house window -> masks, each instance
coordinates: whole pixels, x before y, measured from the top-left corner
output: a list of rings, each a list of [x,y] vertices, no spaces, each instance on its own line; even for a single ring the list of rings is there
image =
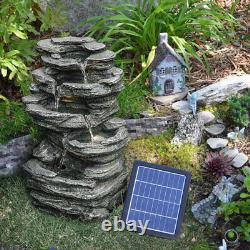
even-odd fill
[[[173,66],[172,70],[172,74],[175,75],[178,73],[178,69],[177,66]]]
[[[165,75],[165,68],[161,68],[160,71],[160,75]]]
[[[171,67],[167,67],[166,70],[166,74],[171,74],[172,72],[172,68]]]

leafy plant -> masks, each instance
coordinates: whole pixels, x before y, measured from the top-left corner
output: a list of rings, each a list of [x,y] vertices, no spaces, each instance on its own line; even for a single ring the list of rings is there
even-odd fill
[[[140,117],[140,113],[146,109],[147,109],[148,105],[146,98],[149,94],[150,95],[149,89],[142,82],[138,82],[134,84],[125,84],[125,88],[124,89],[120,94],[118,98],[120,109],[118,115],[122,117],[131,118],[136,118]]]
[[[241,223],[241,225],[236,228],[237,231],[243,235],[243,239],[249,242],[250,242],[250,222],[248,222],[244,220],[242,220]]]
[[[249,124],[249,119],[250,101],[250,95],[243,95],[239,97],[236,96],[231,98],[228,102],[229,108],[229,112],[231,119],[235,124],[236,125],[247,127]]]
[[[236,23],[234,17],[217,5],[216,1],[192,0],[140,0],[135,4],[125,3],[117,5],[109,5],[106,9],[109,15],[90,18],[81,25],[94,24],[87,33],[89,35],[94,35],[103,42],[110,43],[113,50],[126,59],[127,63],[133,63],[137,69],[141,70],[140,65],[145,64],[147,56],[152,49],[158,44],[159,34],[162,32],[167,32],[169,36],[169,43],[175,47],[178,52],[182,54],[188,63],[190,57],[196,58],[200,62],[206,62],[204,47],[208,40],[227,43],[231,39],[234,32],[234,26]]]
[[[233,170],[233,169],[231,166],[232,158],[229,157],[222,153],[218,152],[209,152],[205,161],[205,169],[209,175],[211,175],[216,178],[218,179],[225,175],[229,175],[232,174]]]
[[[244,180],[244,187],[246,191],[242,192],[240,195],[240,199],[223,205],[223,213],[226,220],[231,220],[236,216],[240,216],[241,220],[240,225],[236,227],[236,229],[241,235],[243,239],[249,242],[250,242],[250,175],[247,175]]]
[[[8,140],[14,137],[29,133],[34,137],[38,136],[37,135],[37,129],[33,123],[32,119],[24,109],[23,105],[17,102],[9,101],[8,102],[4,102],[0,103],[0,144],[6,143]]]
[[[236,232],[233,230],[231,230],[227,232],[227,235],[228,239],[232,240],[233,242],[235,240],[237,236],[236,237]]]
[[[35,55],[34,46],[37,42],[31,38],[35,35],[40,35],[37,29],[39,22],[41,22],[40,31],[44,31],[54,27],[56,18],[60,18],[57,12],[56,16],[49,14],[52,10],[49,6],[46,13],[41,12],[37,0],[2,0],[0,3],[0,67],[1,71],[0,75],[2,79],[7,79],[16,83],[20,87],[23,94],[27,94],[28,90],[28,86],[31,81],[30,71],[29,66]]]

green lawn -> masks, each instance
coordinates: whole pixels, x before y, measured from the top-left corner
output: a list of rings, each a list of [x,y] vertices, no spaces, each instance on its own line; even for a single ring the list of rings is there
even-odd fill
[[[73,250],[88,249],[118,249],[116,250],[125,249],[157,249],[176,250],[191,249],[199,250],[214,249],[206,244],[207,238],[206,234],[209,230],[195,222],[191,216],[190,205],[191,194],[190,196],[183,226],[183,232],[181,238],[177,240],[167,240],[154,237],[144,236],[139,236],[135,233],[123,232],[103,232],[101,229],[101,221],[97,222],[87,223],[63,217],[53,217],[40,211],[32,206],[25,189],[25,182],[23,178],[19,176],[14,178],[1,179],[0,188],[0,246],[14,246],[25,247],[31,250],[49,249],[50,245],[62,249]],[[110,220],[114,215],[121,216],[122,207],[115,210],[110,216]]]

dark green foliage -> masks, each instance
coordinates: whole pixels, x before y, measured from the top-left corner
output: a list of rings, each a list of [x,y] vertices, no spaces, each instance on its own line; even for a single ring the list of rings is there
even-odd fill
[[[112,5],[107,7],[108,15],[91,18],[82,24],[84,25],[89,23],[94,24],[87,34],[94,35],[102,41],[111,44],[112,49],[119,54],[122,53],[123,58],[130,59],[128,62],[133,63],[137,69],[142,64],[146,63],[146,59],[153,47],[158,45],[159,33],[166,32],[169,34],[169,43],[175,47],[184,57],[187,63],[190,56],[193,57],[201,62],[204,55],[203,45],[210,41],[228,43],[233,36],[234,30],[235,20],[233,16],[222,8],[217,5],[215,1],[193,0],[186,1],[186,0],[140,0],[135,4],[125,3]]]
[[[245,177],[244,184],[245,191],[243,191],[240,195],[240,199],[236,201],[229,203],[225,204],[223,207],[223,213],[225,217],[226,220],[232,220],[237,216],[238,216],[242,219],[238,219],[239,223],[239,224],[236,229],[239,232],[242,239],[247,241],[250,242],[250,175],[249,175]]]
[[[0,75],[2,79],[7,78],[12,84],[12,81],[19,85],[23,94],[27,94],[29,84],[31,81],[30,71],[29,67],[35,55],[34,45],[36,44],[36,40],[30,38],[40,34],[38,30],[40,25],[40,31],[45,31],[55,26],[55,19],[58,25],[58,20],[62,19],[57,11],[52,11],[49,7],[46,13],[41,13],[37,0],[1,0],[0,3],[0,68],[1,70]]]
[[[250,103],[250,95],[242,95],[244,96],[236,97],[232,97],[228,102],[229,108],[229,112],[230,118],[234,123],[236,125],[246,127],[249,125],[249,121]]]
[[[146,85],[140,82],[138,82],[134,84],[125,84],[125,88],[124,89],[120,94],[118,98],[120,109],[118,115],[122,117],[131,118],[138,118],[140,115],[140,113],[148,108],[148,103],[146,99],[146,97],[150,95],[150,92]]]
[[[23,105],[19,103],[15,102],[2,102],[4,103],[0,103],[0,144],[6,143],[8,140],[18,136],[30,133],[33,137],[37,137],[37,130],[33,123],[32,119],[24,109]]]
[[[247,220],[242,220],[241,223],[241,225],[236,228],[239,233],[243,235],[243,239],[249,242],[250,242],[250,222],[245,221]]]

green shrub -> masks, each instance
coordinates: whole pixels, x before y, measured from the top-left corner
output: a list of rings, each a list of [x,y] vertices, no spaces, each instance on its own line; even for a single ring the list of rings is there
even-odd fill
[[[9,139],[26,134],[30,134],[34,137],[38,136],[37,135],[37,130],[34,124],[33,123],[32,119],[24,109],[23,105],[21,103],[15,102],[11,102],[8,101],[0,103],[0,144],[6,143]]]
[[[29,84],[31,81],[30,71],[29,66],[35,55],[34,46],[37,42],[31,38],[35,35],[40,35],[35,26],[40,26],[40,30],[44,31],[54,27],[55,25],[55,20],[62,20],[62,19],[57,10],[53,10],[53,15],[51,14],[52,10],[47,7],[47,12],[43,13],[40,11],[37,0],[1,0],[0,3],[0,70],[1,68],[0,79],[7,78],[11,83],[12,81],[19,85],[23,94],[27,94]],[[38,25],[40,21],[42,25]]]
[[[237,219],[238,222],[239,220],[239,224],[236,228],[236,229],[240,234],[243,240],[250,242],[250,175],[248,175],[247,177],[246,175],[244,182],[244,186],[245,190],[240,194],[240,199],[223,205],[223,214],[225,218],[227,221],[232,220],[237,216],[238,216],[242,219]]]
[[[132,118],[137,118],[139,117],[141,112],[147,109],[149,105],[147,99],[146,101],[146,97],[150,95],[150,91],[149,90],[143,83],[138,83],[134,84],[125,84],[125,86],[123,90],[120,94],[118,98],[118,100],[120,108],[118,115],[121,117]]]
[[[137,4],[131,4],[127,3],[111,5],[107,7],[108,15],[91,18],[81,25],[93,24],[87,34],[94,35],[103,42],[110,43],[112,48],[118,54],[122,53],[127,58],[129,63],[133,63],[136,69],[140,65],[146,63],[146,59],[153,47],[158,45],[159,33],[163,32],[167,32],[169,36],[169,43],[175,47],[184,57],[187,63],[190,56],[202,62],[201,57],[205,55],[202,47],[208,40],[226,43],[233,37],[235,21],[234,17],[222,8],[217,5],[215,1],[193,0],[139,0]],[[196,52],[200,49],[200,53]]]
[[[131,140],[126,150],[126,160],[128,165],[132,164],[134,160],[138,160],[147,161],[153,163],[161,164],[189,171],[192,173],[192,178],[196,180],[201,179],[201,166],[204,159],[204,146],[197,147],[190,144],[184,144],[180,146],[174,146],[170,142],[174,135],[174,129],[171,129],[159,136],[150,136],[143,138],[135,140]]]
[[[246,127],[249,125],[249,120],[250,102],[250,95],[242,95],[244,96],[237,97],[233,97],[228,101],[229,109],[229,114],[231,119],[234,123],[236,125]]]

